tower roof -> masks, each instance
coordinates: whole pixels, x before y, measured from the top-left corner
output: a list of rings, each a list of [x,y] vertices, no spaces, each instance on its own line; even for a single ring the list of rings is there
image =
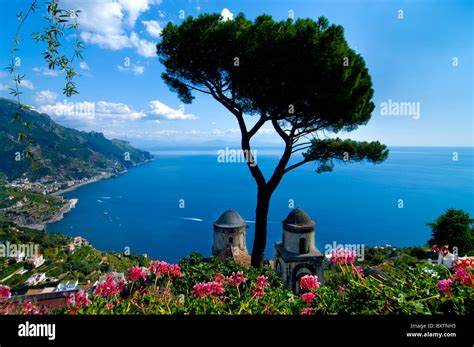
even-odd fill
[[[239,213],[234,210],[226,210],[214,223],[214,225],[218,227],[225,228],[235,228],[242,227],[246,226],[246,224],[242,217],[241,217]]]
[[[310,227],[314,226],[315,223],[304,210],[298,208],[294,208],[288,215],[283,222],[284,225],[290,225],[300,227]]]

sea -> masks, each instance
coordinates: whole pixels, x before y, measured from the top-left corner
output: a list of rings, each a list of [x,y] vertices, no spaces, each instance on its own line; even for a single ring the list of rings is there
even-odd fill
[[[218,149],[188,150],[172,149],[155,153],[156,159],[146,164],[131,169],[123,175],[83,186],[64,194],[65,198],[78,198],[78,204],[61,221],[47,226],[46,231],[84,237],[100,250],[145,254],[154,259],[175,262],[195,251],[207,256],[211,253],[214,221],[226,210],[235,209],[247,222],[247,246],[250,253],[253,243],[257,189],[246,164],[231,159],[224,161],[218,156]],[[462,209],[474,216],[474,148],[408,147],[391,147],[389,158],[381,164],[361,163],[337,163],[332,172],[318,174],[314,163],[305,164],[285,176],[272,197],[269,215],[266,257],[271,259],[274,255],[274,243],[282,239],[282,221],[295,206],[305,210],[316,223],[316,245],[322,252],[333,243],[371,246],[388,244],[397,247],[425,245],[432,234],[426,223],[434,220],[449,208]],[[257,162],[266,176],[270,175],[279,158],[279,150],[265,149],[257,153]]]

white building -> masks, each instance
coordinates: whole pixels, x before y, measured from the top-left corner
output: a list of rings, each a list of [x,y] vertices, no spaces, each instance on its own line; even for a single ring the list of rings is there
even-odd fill
[[[35,255],[32,257],[27,259],[26,261],[27,263],[35,268],[36,268],[44,264],[45,260],[42,254],[38,254],[40,255]]]

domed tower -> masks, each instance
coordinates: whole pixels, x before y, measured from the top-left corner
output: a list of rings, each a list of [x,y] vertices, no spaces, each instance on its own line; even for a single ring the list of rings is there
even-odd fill
[[[234,210],[228,210],[221,215],[214,223],[214,239],[212,249],[212,254],[216,256],[221,255],[224,251],[228,251],[229,249],[235,253],[236,252],[248,253],[246,246],[246,231],[247,225],[238,212]]]
[[[299,292],[299,279],[305,275],[317,275],[321,283],[323,281],[322,272],[324,255],[315,247],[315,222],[310,218],[306,212],[298,208],[291,211],[282,223],[283,235],[282,234],[283,241],[275,243],[275,270],[282,275],[285,288]]]

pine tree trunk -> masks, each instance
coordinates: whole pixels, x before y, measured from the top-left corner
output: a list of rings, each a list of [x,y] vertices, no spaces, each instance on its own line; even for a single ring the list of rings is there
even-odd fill
[[[255,228],[255,233],[253,247],[252,252],[251,263],[252,267],[258,268],[262,268],[264,263],[265,251],[267,236],[267,221],[269,209],[271,195],[264,189],[259,189],[257,197],[256,217]]]

